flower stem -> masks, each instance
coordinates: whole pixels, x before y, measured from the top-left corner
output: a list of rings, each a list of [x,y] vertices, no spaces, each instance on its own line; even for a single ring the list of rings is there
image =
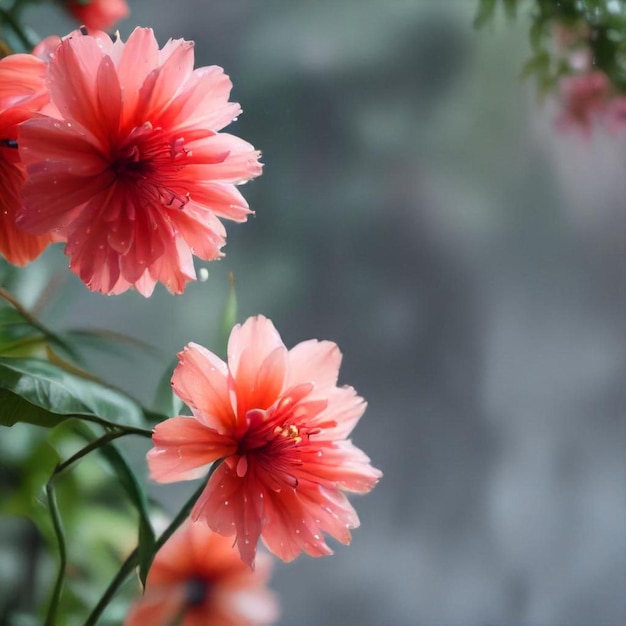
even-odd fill
[[[205,488],[212,475],[223,461],[223,459],[220,459],[212,465],[206,478],[188,500],[170,524],[155,543],[154,550],[154,554],[158,551],[190,514],[193,507]]]
[[[128,434],[125,432],[117,430],[109,432],[88,444],[62,463],[58,465],[54,473],[53,477],[57,475],[82,458],[91,452],[109,443],[114,440]]]
[[[94,423],[99,425],[110,431],[116,431],[121,432],[119,436],[134,435],[142,436],[148,438],[152,438],[152,430],[143,428],[119,424],[94,415],[76,414],[68,414],[67,417]]]
[[[55,626],[56,622],[56,614],[64,581],[67,561],[66,547],[64,533],[53,484],[51,483],[55,475],[54,473],[50,480],[46,485],[46,494],[55,534],[59,549],[59,568],[48,610],[45,626]]]
[[[99,617],[116,594],[119,588],[125,581],[132,571],[139,564],[139,551],[137,547],[126,559],[118,572],[107,588],[96,606],[86,620],[83,626],[95,626]],[[189,515],[195,503],[205,488],[208,481],[214,472],[221,463],[222,458],[213,464],[206,478],[183,506],[180,511],[155,543],[152,555],[150,559],[150,563],[158,551],[173,534]],[[145,570],[147,572],[149,568],[149,563]]]

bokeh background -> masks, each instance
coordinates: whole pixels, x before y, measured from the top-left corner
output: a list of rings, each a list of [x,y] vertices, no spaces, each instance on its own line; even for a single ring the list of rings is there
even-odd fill
[[[170,37],[196,40],[197,65],[221,64],[234,81],[233,97],[245,111],[230,130],[263,150],[265,174],[242,190],[257,215],[246,224],[230,227],[225,260],[207,265],[209,280],[190,285],[183,297],[173,297],[160,287],[149,301],[134,293],[109,298],[91,293],[67,271],[61,248],[49,250],[27,270],[20,295],[25,301],[52,280],[56,290],[42,317],[51,327],[96,326],[125,332],[155,346],[159,353],[129,357],[93,355],[91,369],[148,403],[173,355],[191,340],[215,347],[231,270],[236,280],[240,319],[261,312],[273,320],[289,346],[308,338],[333,339],[345,353],[341,381],[354,386],[370,403],[353,439],[385,474],[372,495],[354,500],[362,522],[349,549],[338,545],[335,557],[276,564],[273,582],[283,605],[281,625],[316,626],[620,626],[626,623],[626,550],[625,379],[626,139],[596,132],[589,139],[554,128],[555,103],[539,101],[533,82],[520,79],[521,68],[529,56],[528,19],[523,10],[514,22],[500,17],[478,32],[473,28],[474,0],[130,0],[132,17],[119,25],[124,38],[136,24],[153,26],[161,43]],[[28,20],[41,35],[72,29],[60,12],[44,13],[38,8]],[[152,490],[174,511],[193,486]],[[145,476],[142,443],[134,450],[136,467]]]

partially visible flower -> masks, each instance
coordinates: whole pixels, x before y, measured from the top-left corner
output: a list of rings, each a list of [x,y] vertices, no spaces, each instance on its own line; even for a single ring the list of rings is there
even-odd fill
[[[103,34],[83,35],[78,32],[60,42],[47,66],[51,100],[58,113],[32,119],[19,127],[19,150],[29,176],[23,192],[24,208],[17,223],[35,235],[55,232],[67,241],[66,253],[70,258],[70,267],[92,290],[114,295],[133,287],[148,297],[159,280],[173,293],[181,293],[188,281],[196,278],[192,254],[208,261],[220,257],[226,234],[220,218],[243,222],[251,211],[235,186],[261,174],[259,154],[248,142],[219,131],[239,115],[240,105],[228,101],[232,83],[218,66],[194,68],[193,42],[172,39],[160,50],[151,29],[136,28],[126,43]]]
[[[607,76],[601,71],[597,70],[588,73],[578,74],[561,78],[559,86],[561,101],[561,112],[556,121],[558,127],[564,130],[575,129],[579,130],[588,136],[594,124],[601,117],[605,110],[609,99],[610,91],[610,84]]]
[[[45,63],[33,55],[23,54],[14,54],[0,59],[0,252],[11,264],[24,265],[36,258],[52,240],[50,233],[40,236],[28,233],[16,226],[16,217],[21,205],[20,191],[25,179],[24,168],[19,158],[17,146],[17,126],[31,116],[48,102],[49,98],[45,82]]]
[[[225,459],[212,476],[191,513],[192,519],[203,521],[221,535],[233,535],[243,560],[252,566],[259,536],[273,554],[288,562],[303,552],[316,556],[333,554],[323,537],[325,532],[344,544],[351,542],[350,528],[359,526],[359,518],[343,492],[369,492],[379,480],[381,472],[370,465],[368,457],[347,438],[364,412],[366,404],[351,387],[337,387],[341,353],[333,342],[311,340],[300,343],[288,351],[271,321],[259,315],[232,329],[228,345],[228,364],[198,344],[189,344],[179,355],[179,363],[172,377],[173,390],[192,409],[193,417],[174,417],[156,425],[153,436],[154,448],[147,455],[152,478],[162,483],[194,478],[209,464],[220,458]]]
[[[125,18],[129,15],[129,9],[126,0],[66,0],[66,6],[68,10],[80,24],[85,26],[89,29],[104,30],[108,30],[118,21]]]
[[[266,587],[270,569],[269,555],[259,555],[256,571],[251,571],[240,559],[230,540],[212,532],[206,525],[194,523],[187,520],[157,553],[148,574],[144,596],[134,603],[123,626],[170,626],[175,623],[184,626],[245,626],[271,623],[278,618],[278,605],[274,596]]]

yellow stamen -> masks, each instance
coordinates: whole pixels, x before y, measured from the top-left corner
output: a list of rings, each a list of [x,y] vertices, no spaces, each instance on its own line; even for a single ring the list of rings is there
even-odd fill
[[[284,427],[278,426],[275,428],[274,433],[275,435],[279,435],[283,437],[287,437],[293,440],[296,444],[301,443],[302,439],[299,435],[298,427],[293,424]]]

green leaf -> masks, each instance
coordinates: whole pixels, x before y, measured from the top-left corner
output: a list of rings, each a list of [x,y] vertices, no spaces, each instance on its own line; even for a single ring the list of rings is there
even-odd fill
[[[64,370],[51,363],[33,358],[12,359],[8,358],[0,358],[0,425],[11,426],[17,422],[24,422],[46,427],[54,426],[70,416],[104,419],[108,421],[139,424],[143,423],[142,411],[138,404],[123,394],[94,381],[87,380]]]
[[[147,498],[143,488],[134,473],[121,453],[114,445],[110,444],[100,448],[100,452],[110,465],[137,511],[139,516],[138,545],[140,577],[144,585],[148,569],[151,561],[155,539],[154,531],[150,521]]]
[[[506,14],[509,19],[515,19],[517,12],[517,0],[504,0],[504,6]]]
[[[527,61],[522,70],[522,77],[526,78],[535,73],[544,73],[548,71],[550,64],[550,55],[545,51],[541,51]]]
[[[178,363],[178,359],[176,358],[170,362],[164,372],[157,386],[154,402],[154,410],[162,414],[166,417],[170,417],[181,414],[182,409],[184,405],[183,401],[174,394],[172,390],[171,383],[172,374]]]
[[[124,357],[128,356],[130,352],[127,348],[136,348],[153,357],[158,356],[159,352],[156,348],[145,342],[122,333],[105,329],[90,328],[92,329],[72,329],[58,334],[62,339],[75,346],[109,353]]]
[[[481,0],[475,17],[473,22],[474,28],[479,29],[486,25],[493,17],[495,10],[496,4],[496,0]]]
[[[227,349],[228,341],[232,328],[237,324],[237,299],[235,287],[234,275],[231,271],[229,274],[229,290],[223,310],[220,322],[219,343],[220,349],[220,355],[225,359],[227,356]]]

